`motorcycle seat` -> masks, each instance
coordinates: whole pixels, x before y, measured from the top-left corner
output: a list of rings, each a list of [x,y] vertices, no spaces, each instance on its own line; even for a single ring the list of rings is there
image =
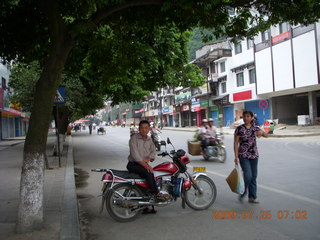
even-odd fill
[[[142,178],[139,174],[133,173],[128,172],[130,171],[122,170],[116,170],[110,169],[113,173],[116,176],[126,179],[142,179]]]

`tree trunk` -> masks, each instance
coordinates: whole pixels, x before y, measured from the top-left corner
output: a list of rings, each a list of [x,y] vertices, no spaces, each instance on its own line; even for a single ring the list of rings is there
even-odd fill
[[[54,107],[53,116],[54,114],[55,123],[57,127],[58,124],[58,131],[56,132],[57,138],[59,133],[60,152],[60,156],[62,154],[63,150],[63,144],[65,140],[65,134],[67,130],[69,123],[68,116],[69,118],[69,113],[68,109],[63,105],[65,104],[59,104],[58,109],[58,117],[57,114],[57,106]],[[53,149],[53,156],[58,156],[58,142],[57,140]]]
[[[53,105],[54,97],[60,82],[61,75],[64,65],[71,50],[74,45],[74,40],[65,33],[61,32],[60,36],[53,39],[53,44],[40,77],[37,83],[34,100],[34,106],[30,120],[29,127],[24,147],[23,163],[21,175],[20,188],[20,200],[18,210],[18,218],[16,227],[16,231],[20,233],[32,231],[41,228],[43,223],[43,194],[44,172],[44,164],[48,130]]]

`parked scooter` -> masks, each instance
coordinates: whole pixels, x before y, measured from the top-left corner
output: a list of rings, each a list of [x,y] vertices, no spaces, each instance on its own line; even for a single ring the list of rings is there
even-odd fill
[[[157,128],[155,127],[153,122],[151,122],[151,131],[150,129],[151,138],[155,146],[157,151],[160,151],[162,145],[166,145],[165,141],[162,141],[161,138],[160,133],[162,132]]]
[[[212,158],[216,159],[221,162],[225,162],[227,155],[225,147],[223,141],[224,138],[222,133],[217,133],[216,138],[212,139],[210,145],[202,149],[202,154],[204,159],[206,160],[210,160],[210,158]]]
[[[105,203],[108,212],[112,218],[117,221],[124,222],[131,221],[135,219],[141,211],[145,209],[149,206],[165,206],[172,202],[176,201],[180,196],[182,199],[182,207],[185,208],[185,204],[195,210],[204,210],[210,207],[215,202],[217,191],[214,182],[203,172],[196,172],[192,174],[188,173],[187,169],[187,165],[190,161],[184,150],[180,149],[176,151],[168,138],[167,143],[172,145],[173,149],[169,153],[165,151],[157,155],[162,157],[169,156],[173,161],[163,162],[153,168],[157,186],[161,193],[169,194],[169,199],[164,201],[157,201],[151,193],[145,180],[137,174],[126,171],[107,169],[91,169],[95,172],[105,172],[102,178],[103,185],[102,190],[102,198],[101,213]]]
[[[133,126],[130,126],[130,137],[134,135],[134,134],[138,134],[139,133],[138,126],[137,128],[134,124]]]
[[[153,142],[155,146],[157,151],[160,151],[161,150],[161,146],[164,145],[165,145],[165,141],[162,141],[159,133],[161,132],[151,131],[151,137]]]

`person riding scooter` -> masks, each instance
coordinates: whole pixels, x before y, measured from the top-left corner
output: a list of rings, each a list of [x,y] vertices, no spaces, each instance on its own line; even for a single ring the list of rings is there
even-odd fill
[[[203,119],[202,121],[202,125],[199,130],[198,134],[199,134],[201,141],[201,145],[203,151],[209,144],[208,140],[209,142],[208,136],[209,138],[208,125],[208,121],[207,119]]]
[[[213,145],[215,144],[216,136],[216,129],[214,125],[213,127],[213,119],[211,118],[210,117],[209,122],[207,119],[203,119],[202,122],[202,126],[199,131],[199,135],[201,136],[201,145],[203,150],[208,146]]]
[[[150,132],[152,140],[155,145],[157,150],[159,151],[161,148],[161,136],[160,138],[159,133],[161,133],[161,131],[156,126],[154,122],[151,122],[150,125]]]

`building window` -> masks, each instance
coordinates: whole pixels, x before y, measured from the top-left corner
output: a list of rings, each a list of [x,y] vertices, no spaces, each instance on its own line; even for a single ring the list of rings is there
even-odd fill
[[[250,69],[249,72],[249,83],[252,84],[256,82],[256,80],[255,69]]]
[[[261,37],[262,41],[266,41],[269,40],[269,32],[267,31],[265,31],[261,33]]]
[[[210,69],[211,73],[215,73],[215,64],[212,60],[212,62],[210,62]]]
[[[247,38],[247,49],[253,48],[254,42],[255,41],[251,38]]]
[[[226,91],[226,82],[222,82],[221,85],[221,91],[222,93],[226,93],[227,89]]]
[[[281,23],[280,22],[279,27],[280,34],[285,32],[289,31],[290,27],[291,26],[287,23]]]
[[[221,62],[220,65],[220,69],[221,73],[225,72],[225,62]]]
[[[238,54],[242,52],[242,46],[241,42],[237,42],[239,43],[235,43],[235,54]]]
[[[6,83],[6,79],[2,77],[1,78],[2,82],[1,80],[1,86],[5,91],[7,87]]]
[[[237,83],[237,87],[245,86],[244,85],[244,81],[243,72],[238,73],[236,75]]]

